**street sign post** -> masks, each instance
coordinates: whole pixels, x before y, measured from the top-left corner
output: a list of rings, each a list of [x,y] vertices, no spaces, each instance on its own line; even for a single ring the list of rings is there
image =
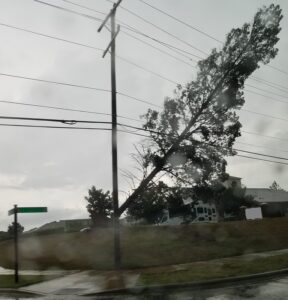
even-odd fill
[[[10,216],[10,215],[14,214],[14,264],[15,274],[14,272],[15,283],[19,283],[19,277],[18,273],[19,269],[19,258],[18,239],[18,225],[17,227],[18,221],[18,213],[44,213],[48,212],[48,211],[47,207],[19,207],[16,205],[14,205],[14,208],[8,211],[8,215]]]

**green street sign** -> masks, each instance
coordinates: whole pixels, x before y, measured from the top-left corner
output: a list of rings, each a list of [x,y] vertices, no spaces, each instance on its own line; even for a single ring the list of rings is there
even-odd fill
[[[44,213],[48,211],[47,207],[17,207],[17,212],[20,213]]]
[[[44,213],[48,212],[48,211],[47,207],[17,207],[17,213]],[[10,215],[14,214],[15,210],[16,209],[12,209],[8,211],[8,215],[10,216]]]

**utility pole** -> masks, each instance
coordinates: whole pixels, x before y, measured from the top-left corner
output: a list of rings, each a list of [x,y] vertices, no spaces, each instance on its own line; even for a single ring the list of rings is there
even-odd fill
[[[121,269],[121,259],[120,236],[119,210],[118,187],[118,167],[117,144],[117,100],[116,77],[116,45],[115,40],[120,30],[119,24],[116,32],[115,17],[117,8],[123,0],[119,0],[114,6],[101,25],[98,30],[99,33],[106,24],[109,19],[111,19],[111,41],[106,49],[103,54],[103,59],[110,49],[111,57],[111,104],[112,126],[112,183],[113,187],[112,191],[113,207],[113,215],[114,237],[114,262],[116,271]]]

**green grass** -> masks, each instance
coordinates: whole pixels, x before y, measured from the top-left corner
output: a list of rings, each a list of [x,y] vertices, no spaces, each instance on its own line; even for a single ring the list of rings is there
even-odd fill
[[[263,258],[258,258],[247,261],[240,259],[234,258],[216,262],[208,262],[194,263],[187,265],[183,265],[179,269],[164,267],[145,271],[141,274],[140,281],[140,285],[155,285],[164,284],[187,283],[196,282],[229,277],[249,275],[259,273],[270,271],[279,270],[284,268],[288,268],[288,254],[285,254]]]
[[[287,230],[288,226],[288,218],[280,218],[278,219],[266,219],[255,221],[244,221],[213,224],[198,224],[182,226],[142,226],[122,228],[121,237],[121,244],[124,268],[128,269],[196,262],[257,252],[288,248]],[[67,269],[85,269],[108,270],[113,268],[113,229],[99,229],[92,233],[73,233],[22,237],[20,241],[20,269],[48,269],[52,268]],[[13,269],[13,241],[2,241],[0,245],[0,266]]]
[[[14,280],[14,275],[0,275],[0,288],[16,288],[25,286],[41,282],[52,278],[51,276],[49,277],[42,275],[27,275],[19,276],[19,282],[17,285]]]

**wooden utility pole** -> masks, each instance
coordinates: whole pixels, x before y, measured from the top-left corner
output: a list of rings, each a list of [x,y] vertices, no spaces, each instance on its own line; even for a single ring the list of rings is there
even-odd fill
[[[116,4],[114,4],[113,8],[107,16],[99,28],[98,33],[104,27],[109,19],[111,19],[111,40],[107,48],[103,54],[103,58],[110,49],[111,57],[111,104],[112,126],[112,184],[113,188],[112,192],[113,206],[113,215],[114,237],[114,262],[116,271],[121,269],[121,258],[120,235],[119,210],[118,187],[118,166],[117,143],[117,100],[116,77],[116,45],[115,40],[120,30],[119,25],[116,33],[115,17],[117,8],[123,0],[119,0]]]

